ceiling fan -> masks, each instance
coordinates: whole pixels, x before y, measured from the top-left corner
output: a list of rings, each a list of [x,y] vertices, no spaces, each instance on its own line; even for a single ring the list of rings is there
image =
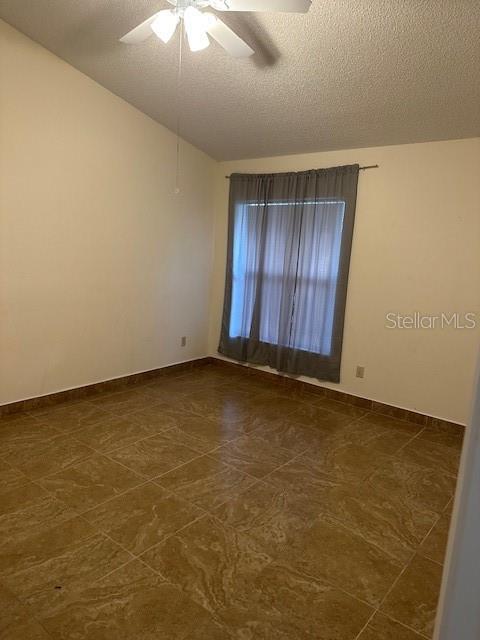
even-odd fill
[[[171,39],[179,23],[183,20],[190,49],[194,51],[199,51],[209,46],[211,37],[232,56],[240,58],[250,56],[254,53],[253,49],[213,13],[201,11],[209,6],[218,11],[286,12],[307,13],[312,0],[168,0],[174,8],[159,11],[122,37],[119,41],[129,44],[136,44],[144,41],[154,33],[161,40],[166,43]]]

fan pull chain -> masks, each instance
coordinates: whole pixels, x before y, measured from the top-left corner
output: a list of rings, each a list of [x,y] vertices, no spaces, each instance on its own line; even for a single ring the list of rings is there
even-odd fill
[[[182,59],[183,37],[183,20],[180,21],[179,46],[179,52],[177,74],[176,101],[177,114],[176,127],[176,163],[175,186],[175,194],[180,194],[180,114],[181,83]]]

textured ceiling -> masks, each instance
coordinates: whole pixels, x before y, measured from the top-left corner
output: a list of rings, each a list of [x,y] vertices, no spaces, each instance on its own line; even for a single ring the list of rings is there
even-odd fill
[[[218,160],[475,136],[480,134],[480,0],[314,0],[309,14],[222,14],[222,18],[257,51],[254,57],[242,60],[230,58],[214,43],[204,51],[192,53],[184,46],[180,104],[176,93],[178,34],[167,46],[154,37],[137,46],[119,44],[118,38],[157,10],[169,6],[165,0],[0,0],[0,17],[170,129],[175,130],[179,110],[182,136]]]

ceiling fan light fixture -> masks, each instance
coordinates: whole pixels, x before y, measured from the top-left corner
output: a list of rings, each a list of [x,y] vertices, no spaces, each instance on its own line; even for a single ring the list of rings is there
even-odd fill
[[[208,33],[208,29],[212,28],[218,21],[218,20],[214,14],[208,12],[204,12],[200,15],[202,15],[203,23],[205,29]]]
[[[185,27],[189,46],[192,52],[200,51],[208,47],[210,43],[206,30],[206,26],[204,16],[199,10],[192,6],[189,6],[185,9],[184,16]]]
[[[170,10],[162,10],[157,15],[154,21],[152,22],[151,27],[156,36],[166,44],[170,40],[174,33],[179,22],[179,16],[174,12]]]
[[[213,38],[227,53],[236,58],[245,58],[254,54],[254,50],[227,25],[218,16],[197,10],[211,7],[219,11],[250,12],[270,12],[303,13],[308,12],[312,0],[167,0],[170,4],[174,6],[174,10],[163,10],[152,15],[120,38],[121,42],[127,44],[138,44],[147,40],[154,32],[165,44],[171,39],[180,20],[184,19],[189,44],[192,51],[199,51],[209,46],[209,37]]]

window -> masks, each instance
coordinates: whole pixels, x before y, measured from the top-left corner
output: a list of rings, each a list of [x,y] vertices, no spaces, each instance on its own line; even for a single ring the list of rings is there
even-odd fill
[[[259,273],[263,272],[260,296],[259,340],[269,344],[287,346],[324,355],[330,355],[331,351],[336,289],[345,205],[345,201],[324,199],[299,202],[273,202],[268,204],[268,215],[261,231],[265,236],[263,255],[259,252],[259,238],[258,211],[265,204],[249,203],[237,203],[234,215],[233,277],[229,334],[231,338],[239,337],[250,338],[253,310]],[[281,316],[282,296],[291,291],[291,304],[292,311],[288,333],[282,332],[278,321]],[[292,207],[301,210],[301,224],[295,231],[292,217]]]
[[[229,228],[225,294],[219,352],[239,361],[268,365],[280,371],[310,376],[335,382],[339,381],[348,273],[355,211],[358,165],[293,173],[252,175],[235,173],[230,178]]]

